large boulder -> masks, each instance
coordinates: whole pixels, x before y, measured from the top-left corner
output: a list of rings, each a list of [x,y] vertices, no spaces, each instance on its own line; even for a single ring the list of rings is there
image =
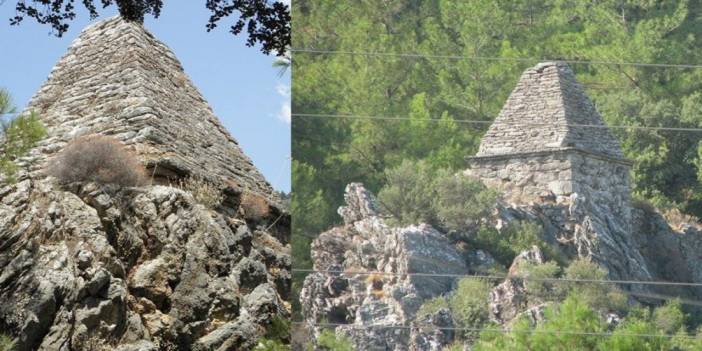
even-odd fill
[[[312,255],[315,272],[306,277],[301,294],[301,301],[306,321],[316,335],[320,332],[324,323],[343,324],[336,328],[338,333],[348,336],[357,349],[382,350],[406,350],[411,343],[409,324],[414,318],[417,311],[425,300],[451,291],[457,276],[469,272],[464,259],[446,236],[428,224],[413,225],[401,228],[388,226],[379,211],[374,196],[360,184],[349,184],[345,195],[346,205],[339,210],[345,221],[345,226],[333,228],[321,234],[312,244]],[[423,345],[437,338],[422,331],[416,331],[416,342]],[[369,330],[359,328],[365,325],[378,326]],[[404,324],[407,328],[395,328]]]

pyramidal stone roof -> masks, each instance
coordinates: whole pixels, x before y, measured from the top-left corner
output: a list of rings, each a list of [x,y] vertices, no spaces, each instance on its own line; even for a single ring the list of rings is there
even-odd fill
[[[525,71],[499,114],[482,139],[477,157],[483,157],[524,153],[574,149],[616,159],[624,159],[619,143],[606,126],[590,99],[586,95],[582,86],[577,82],[574,74],[567,64],[560,62],[543,62]],[[582,127],[584,125],[597,127]]]
[[[47,81],[31,100],[28,109],[38,113],[47,127],[49,136],[42,152],[47,156],[61,149],[64,144],[78,136],[95,133],[114,136],[133,148],[152,173],[164,180],[191,175],[197,175],[236,189],[247,189],[266,196],[272,193],[271,187],[214,114],[211,108],[187,76],[173,52],[138,23],[126,21],[117,16],[96,23],[84,29],[53,69]]]

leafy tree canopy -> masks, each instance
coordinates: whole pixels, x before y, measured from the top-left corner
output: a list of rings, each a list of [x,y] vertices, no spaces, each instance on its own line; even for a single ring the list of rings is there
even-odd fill
[[[698,1],[686,0],[664,1],[487,0],[467,1],[438,0],[424,1],[327,1],[297,0],[292,3],[295,48],[345,52],[417,53],[428,57],[406,57],[313,53],[294,50],[292,150],[297,169],[293,169],[293,202],[306,203],[313,193],[314,210],[300,206],[291,210],[296,223],[293,235],[306,235],[293,249],[295,268],[310,268],[309,238],[341,221],[334,211],[343,203],[343,188],[350,182],[362,182],[376,194],[383,188],[409,217],[427,218],[430,204],[413,191],[399,191],[390,179],[410,179],[401,186],[431,184],[435,178],[421,177],[421,171],[436,175],[443,168],[459,172],[468,167],[466,156],[474,155],[487,126],[499,112],[522,72],[544,58],[615,62],[702,63],[702,7]],[[570,65],[608,125],[702,128],[702,69],[583,63]],[[632,184],[634,198],[646,200],[659,207],[675,207],[686,213],[702,217],[702,134],[680,131],[616,129],[615,133],[627,158],[633,161]],[[596,311],[623,309],[620,293],[573,285],[558,295],[574,294],[566,305],[554,307],[558,316],[551,329],[562,326],[597,331],[605,327]],[[487,248],[506,265],[521,246],[532,243],[538,228],[523,227],[519,231],[500,233],[481,227],[473,245]],[[611,341],[625,346],[615,346],[585,337],[543,342],[555,349],[579,349],[570,345],[619,350],[660,349],[657,339],[620,337]],[[533,346],[530,334],[514,333],[498,342],[504,346],[484,349],[550,349]],[[661,320],[643,316],[645,328],[673,330],[679,323],[679,314],[658,312]],[[561,273],[568,278],[600,277],[587,264],[580,262]],[[632,322],[616,329],[622,334],[633,333],[640,325]],[[352,115],[360,118],[318,118],[302,114]],[[445,206],[442,219],[458,212],[450,206]],[[450,190],[459,183],[446,182],[447,195],[460,196]],[[409,119],[370,119],[366,116],[407,117]],[[422,167],[403,168],[403,162],[411,162]],[[463,59],[446,59],[430,55],[459,56]],[[401,203],[406,199],[418,201],[414,203]],[[402,177],[416,172],[413,179]]]
[[[261,51],[266,54],[273,52],[278,56],[284,56],[289,48],[291,32],[290,24],[291,19],[289,6],[279,1],[259,0],[206,0],[206,8],[212,12],[206,27],[207,31],[214,30],[222,19],[238,13],[238,17],[230,27],[230,32],[235,35],[240,34],[245,28],[248,35],[247,46],[261,45]],[[13,25],[18,25],[27,17],[32,18],[41,24],[47,24],[51,26],[57,36],[61,37],[69,29],[69,24],[76,16],[76,0],[19,0],[15,6],[16,14],[9,22]],[[143,22],[145,15],[151,15],[158,19],[163,5],[163,0],[80,0],[81,5],[89,12],[91,19],[98,17],[98,7],[105,8],[116,4],[122,17],[131,21]]]
[[[15,163],[16,159],[23,156],[41,140],[46,136],[46,129],[37,116],[33,113],[11,117],[15,113],[16,109],[13,105],[11,96],[7,90],[0,88],[0,180],[7,182],[14,182],[18,167]]]

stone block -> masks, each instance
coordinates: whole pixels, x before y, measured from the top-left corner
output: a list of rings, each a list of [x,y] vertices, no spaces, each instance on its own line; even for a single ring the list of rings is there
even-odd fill
[[[558,180],[556,181],[552,181],[548,183],[548,189],[552,192],[557,195],[567,195],[573,192],[573,183],[569,181],[564,181]]]

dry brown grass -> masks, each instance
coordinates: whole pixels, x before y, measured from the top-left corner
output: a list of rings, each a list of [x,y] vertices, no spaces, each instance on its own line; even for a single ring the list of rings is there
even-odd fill
[[[366,279],[366,284],[372,286],[373,290],[378,290],[382,289],[383,285],[383,277],[381,274],[373,273],[371,275],[370,273]]]
[[[376,283],[377,282],[382,281],[382,275],[376,273],[372,273],[368,275],[365,280],[367,285],[372,285]]]
[[[145,169],[133,153],[128,150],[121,142],[114,138],[100,135],[91,135],[72,140],[48,165],[47,173],[55,177],[63,184],[78,182],[94,182],[102,184],[116,184],[122,186],[138,186],[146,183]]]
[[[372,290],[371,293],[371,295],[375,297],[377,299],[381,299],[387,296],[386,292],[383,290]]]
[[[189,178],[181,179],[178,183],[178,187],[183,190],[191,193],[196,201],[208,208],[215,208],[221,204],[224,198],[222,193],[219,188],[206,181],[200,177],[187,177]]]
[[[367,276],[365,281],[367,285],[371,288],[370,294],[376,298],[381,299],[387,295],[383,289],[383,275],[374,273]]]
[[[675,208],[663,211],[663,216],[666,220],[670,226],[672,228],[677,231],[684,231],[686,227],[692,227],[698,230],[702,230],[702,226],[700,222],[699,218],[683,213],[679,210]]]
[[[263,197],[250,191],[246,191],[241,195],[240,209],[244,218],[255,220],[259,220],[266,217],[270,214],[270,207],[267,200]]]

